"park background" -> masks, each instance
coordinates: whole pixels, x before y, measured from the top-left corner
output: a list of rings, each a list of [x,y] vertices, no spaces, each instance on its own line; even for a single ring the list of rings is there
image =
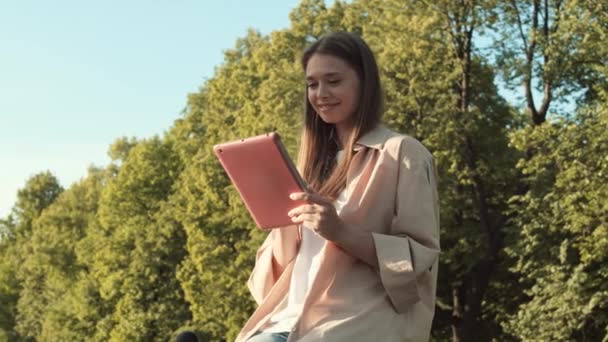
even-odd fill
[[[442,250],[433,341],[608,341],[608,26],[608,5],[605,1],[549,0],[336,1],[304,0],[294,5],[284,27],[264,33],[252,27],[226,49],[212,76],[200,82],[198,90],[188,94],[184,106],[161,133],[149,136],[117,136],[108,147],[108,162],[90,167],[82,179],[64,186],[50,170],[32,175],[20,189],[11,210],[0,219],[0,340],[17,341],[166,341],[184,329],[195,330],[203,341],[232,341],[255,306],[245,286],[256,251],[266,233],[257,230],[210,148],[219,142],[275,130],[281,133],[292,157],[296,154],[305,85],[298,57],[306,46],[326,32],[342,30],[359,32],[377,54],[386,98],[385,123],[392,128],[420,139],[434,154],[439,172]],[[205,47],[205,36],[188,43]],[[35,91],[23,103],[38,103]],[[155,75],[149,81],[163,83],[163,75]],[[232,25],[227,17],[218,29]],[[120,114],[128,121],[129,111]]]

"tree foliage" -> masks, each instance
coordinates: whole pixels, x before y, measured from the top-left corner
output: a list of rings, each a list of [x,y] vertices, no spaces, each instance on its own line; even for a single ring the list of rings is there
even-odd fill
[[[188,95],[186,109],[162,137],[117,139],[109,148],[110,164],[90,169],[86,177],[64,190],[48,171],[31,177],[20,192],[11,214],[0,221],[0,341],[55,341],[78,340],[107,341],[157,341],[170,339],[183,328],[194,329],[203,341],[232,341],[255,306],[245,286],[257,249],[266,234],[256,228],[239,197],[211,150],[216,143],[278,130],[291,156],[295,156],[300,129],[304,83],[299,57],[305,46],[328,31],[346,30],[360,33],[373,48],[379,61],[386,100],[384,121],[392,128],[420,139],[435,154],[440,178],[442,249],[436,316],[432,334],[434,340],[555,340],[608,341],[608,205],[608,111],[607,50],[608,22],[606,4],[588,1],[449,1],[377,0],[334,2],[330,7],[320,0],[304,0],[290,13],[291,27],[263,35],[251,29],[225,53],[224,61],[196,93]],[[500,96],[498,78],[520,92],[525,104],[521,108]]]

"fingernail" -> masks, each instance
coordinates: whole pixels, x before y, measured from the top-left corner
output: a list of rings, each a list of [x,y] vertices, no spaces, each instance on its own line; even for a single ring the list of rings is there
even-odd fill
[[[296,194],[290,194],[290,198],[293,199],[297,198],[296,197]]]

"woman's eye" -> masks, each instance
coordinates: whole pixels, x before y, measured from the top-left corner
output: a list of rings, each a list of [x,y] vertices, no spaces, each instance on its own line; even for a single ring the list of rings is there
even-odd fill
[[[310,83],[306,85],[308,86],[306,87],[310,88],[314,88],[318,85],[315,83]]]
[[[336,85],[340,83],[340,80],[329,80],[328,83],[332,85]]]

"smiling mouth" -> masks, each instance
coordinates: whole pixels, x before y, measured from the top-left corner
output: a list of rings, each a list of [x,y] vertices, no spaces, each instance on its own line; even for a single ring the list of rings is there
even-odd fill
[[[318,107],[320,111],[326,111],[331,109],[337,106],[339,104],[322,104],[324,105],[320,105],[316,106]]]

